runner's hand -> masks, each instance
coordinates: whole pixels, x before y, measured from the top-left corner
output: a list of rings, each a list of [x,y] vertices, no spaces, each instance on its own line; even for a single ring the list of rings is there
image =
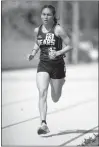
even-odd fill
[[[49,58],[51,59],[55,59],[56,55],[56,51],[54,50],[53,50],[49,52]]]
[[[31,61],[34,57],[33,55],[29,54],[28,53],[27,60]]]

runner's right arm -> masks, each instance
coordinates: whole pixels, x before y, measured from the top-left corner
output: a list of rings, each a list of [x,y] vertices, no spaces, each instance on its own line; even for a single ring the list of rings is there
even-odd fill
[[[38,28],[36,28],[34,29],[35,37],[35,41],[33,49],[31,54],[28,55],[28,59],[29,61],[32,60],[38,51],[39,49],[39,47],[36,40],[38,31]]]

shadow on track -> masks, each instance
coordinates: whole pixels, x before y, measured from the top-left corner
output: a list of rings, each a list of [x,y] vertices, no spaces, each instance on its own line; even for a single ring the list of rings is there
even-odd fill
[[[81,134],[77,136],[59,145],[60,146],[64,146],[79,138],[83,136],[88,133],[98,133],[98,131],[97,127],[98,129],[99,126],[97,126],[88,130],[69,130],[63,131],[58,133],[45,136],[41,136],[46,138],[50,137],[62,135],[71,134],[75,133],[79,133]],[[96,128],[97,130],[95,130]]]
[[[44,136],[41,136],[46,138],[50,137],[64,135],[69,134],[80,133],[84,133],[84,134],[88,132],[89,133],[98,133],[98,130],[83,130],[77,129],[79,130],[71,130],[61,131],[57,133]],[[97,128],[96,126],[95,129]]]

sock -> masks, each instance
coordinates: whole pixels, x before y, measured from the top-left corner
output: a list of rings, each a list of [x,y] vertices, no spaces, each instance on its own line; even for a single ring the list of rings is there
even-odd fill
[[[42,123],[48,124],[46,122],[46,120],[42,120]]]

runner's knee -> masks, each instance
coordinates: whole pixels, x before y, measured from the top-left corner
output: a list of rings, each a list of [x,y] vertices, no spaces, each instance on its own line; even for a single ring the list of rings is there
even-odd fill
[[[54,103],[55,101],[55,103],[59,101],[59,99],[61,96],[60,92],[59,94],[55,95],[57,94],[52,94],[52,99]]]
[[[40,99],[45,99],[47,95],[47,89],[40,89],[39,91],[39,95]]]

